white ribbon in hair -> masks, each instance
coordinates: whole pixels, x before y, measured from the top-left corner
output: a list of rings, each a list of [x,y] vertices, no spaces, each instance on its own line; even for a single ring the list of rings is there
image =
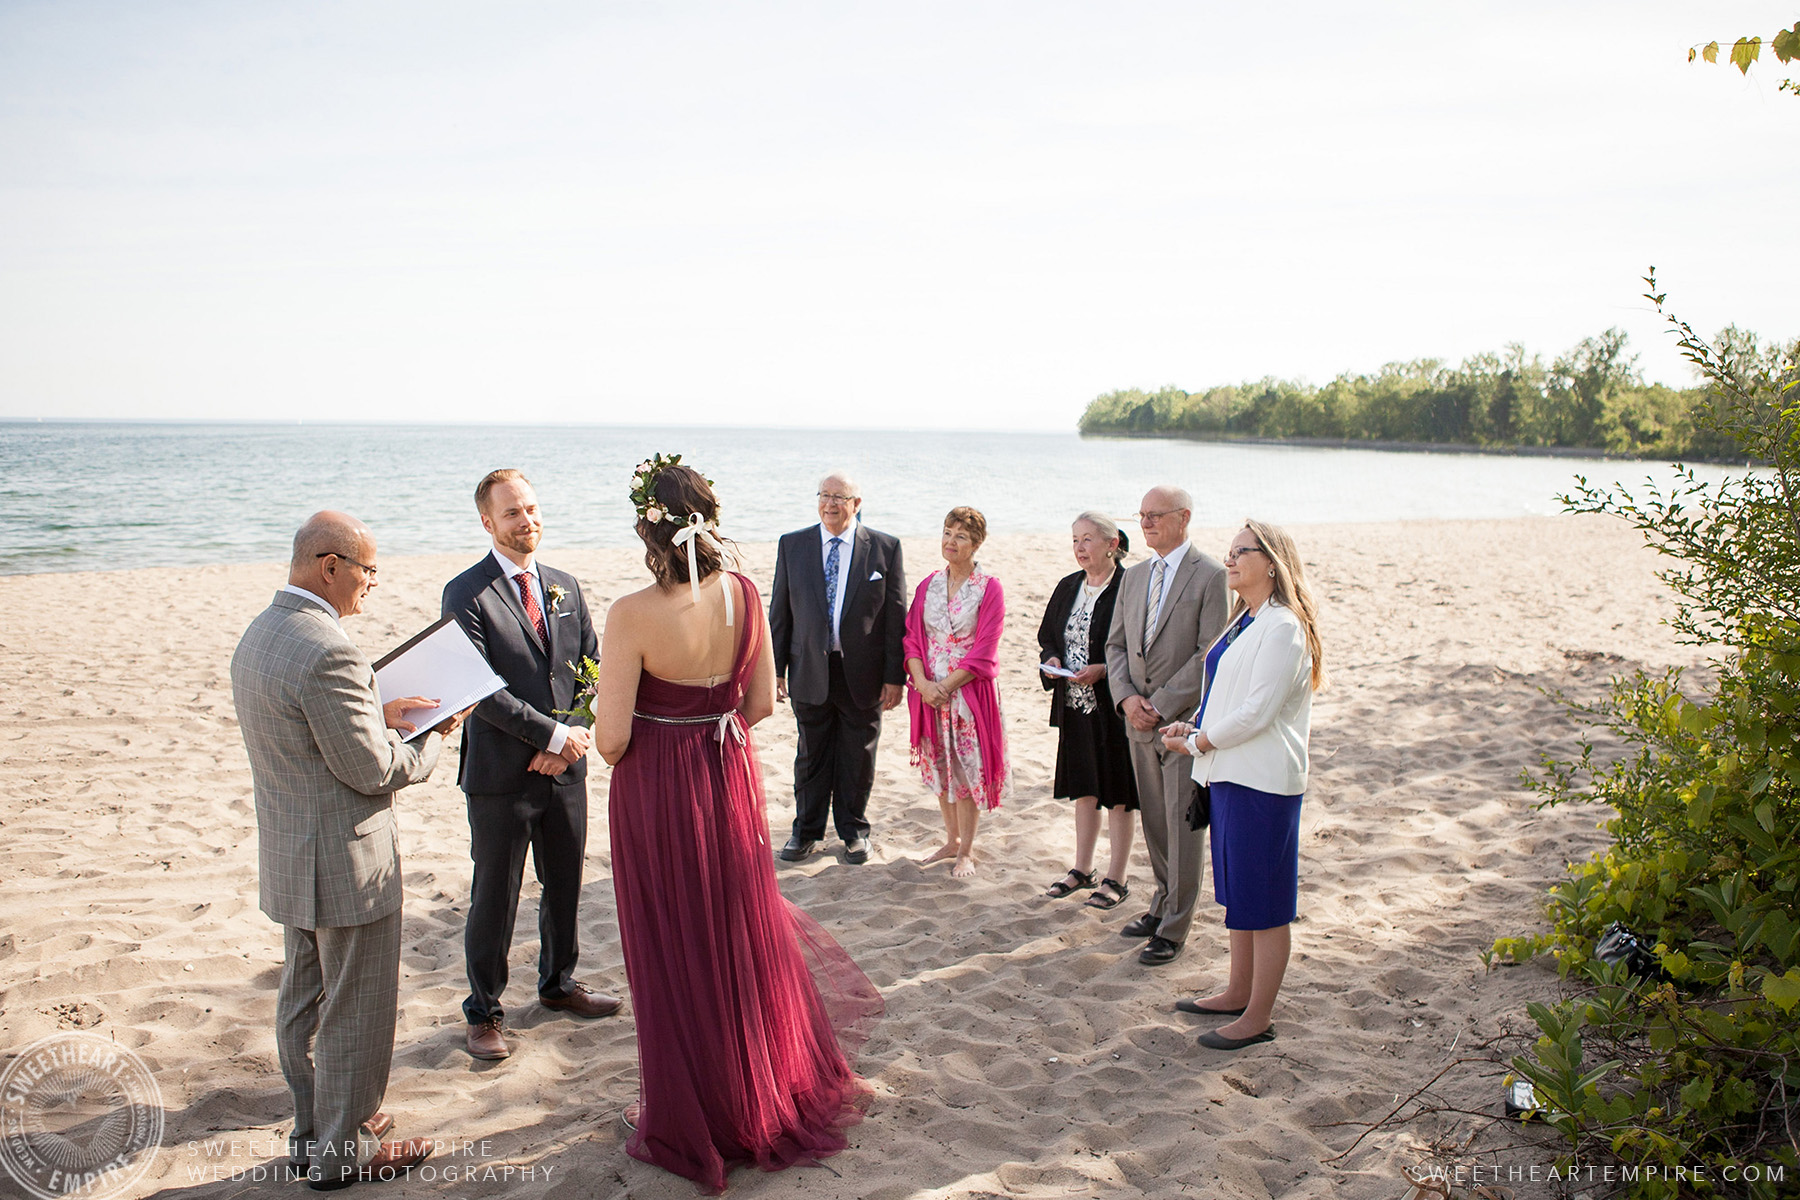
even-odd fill
[[[673,543],[678,546],[685,545],[689,570],[692,595],[695,602],[699,602],[699,583],[695,540],[702,540],[720,553],[722,560],[727,556],[726,548],[710,531],[711,523],[705,521],[700,512],[689,513],[687,525],[673,536]],[[723,589],[727,627],[733,625],[732,588],[727,584]]]

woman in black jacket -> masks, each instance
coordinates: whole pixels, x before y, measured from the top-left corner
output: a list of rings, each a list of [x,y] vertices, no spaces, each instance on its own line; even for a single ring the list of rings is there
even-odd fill
[[[1086,906],[1109,910],[1130,894],[1126,879],[1138,804],[1124,723],[1115,708],[1106,677],[1105,648],[1121,577],[1120,563],[1130,544],[1113,519],[1091,510],[1080,515],[1072,525],[1073,554],[1081,569],[1062,579],[1053,592],[1039,630],[1044,688],[1052,692],[1050,723],[1060,729],[1053,795],[1075,800],[1076,864],[1045,893],[1057,899],[1096,886],[1093,863],[1102,807],[1108,811],[1109,869]]]

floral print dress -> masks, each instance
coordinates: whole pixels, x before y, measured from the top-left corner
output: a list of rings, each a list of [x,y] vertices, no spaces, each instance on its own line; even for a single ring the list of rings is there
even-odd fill
[[[990,680],[978,679],[957,690],[943,710],[924,705],[914,716],[934,726],[922,737],[915,733],[915,756],[925,785],[941,799],[974,802],[989,810],[998,808],[1011,787],[997,693]],[[923,652],[920,656],[927,676],[935,681],[944,679],[974,653],[978,657],[992,657],[993,647],[977,647],[977,627],[982,605],[994,581],[978,567],[953,595],[949,593],[947,572],[937,571],[921,588]],[[990,730],[985,744],[977,726]]]

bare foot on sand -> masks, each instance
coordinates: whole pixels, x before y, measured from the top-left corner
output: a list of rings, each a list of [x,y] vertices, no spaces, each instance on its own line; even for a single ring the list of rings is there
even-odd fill
[[[941,861],[958,857],[959,845],[955,842],[949,842],[921,860],[920,865],[928,865]]]
[[[955,864],[952,870],[952,876],[956,878],[966,878],[972,876],[976,873],[976,861],[972,855],[957,856]]]

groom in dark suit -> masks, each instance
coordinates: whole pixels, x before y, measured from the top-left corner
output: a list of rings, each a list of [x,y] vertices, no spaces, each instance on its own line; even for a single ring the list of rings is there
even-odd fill
[[[903,696],[904,668],[902,646],[906,600],[902,552],[897,538],[869,529],[857,519],[862,498],[847,472],[833,472],[820,481],[818,495],[819,524],[783,536],[779,541],[769,619],[779,699],[791,701],[799,728],[794,781],[796,814],[791,837],[778,855],[785,861],[802,861],[817,848],[829,813],[852,865],[867,862],[870,846],[866,808],[872,785],[883,712],[898,705]]]
[[[609,1016],[623,1006],[619,998],[590,991],[572,978],[578,957],[576,927],[587,830],[586,761],[592,731],[566,724],[554,714],[572,708],[576,689],[573,664],[597,653],[597,638],[576,578],[535,562],[542,524],[535,491],[521,472],[506,468],[488,473],[475,490],[477,509],[493,543],[492,552],[449,583],[442,594],[442,615],[454,617],[507,686],[480,703],[464,729],[459,784],[466,793],[474,876],[464,938],[470,994],[464,1002],[467,1050],[477,1059],[507,1058],[501,1005],[527,847],[542,888],[539,909],[538,999],[547,1007],[587,1018]]]

